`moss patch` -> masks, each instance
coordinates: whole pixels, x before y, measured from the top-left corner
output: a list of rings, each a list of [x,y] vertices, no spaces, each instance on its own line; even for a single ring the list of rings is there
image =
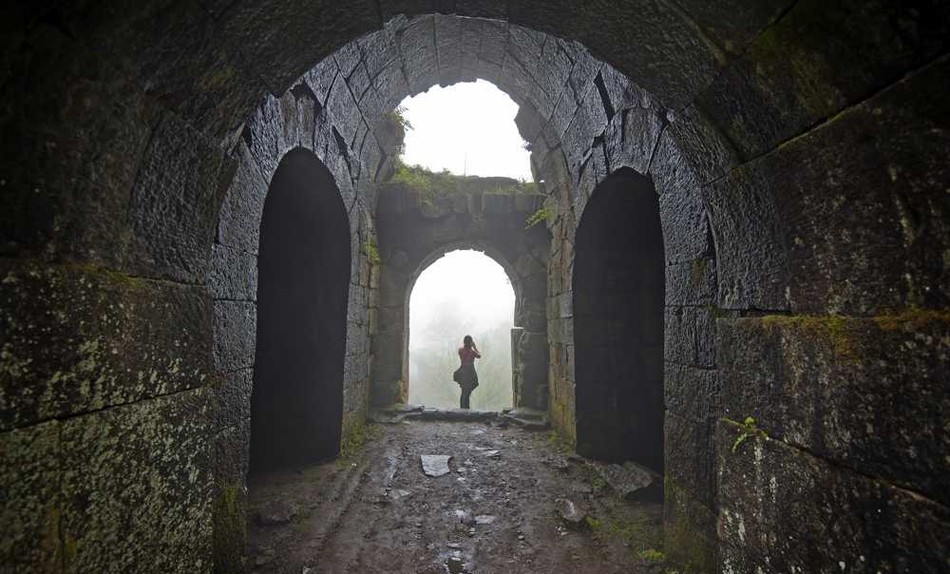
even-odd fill
[[[880,315],[872,318],[878,328],[885,331],[904,330],[918,330],[932,323],[946,324],[950,323],[950,310],[937,310],[913,308],[896,313]]]
[[[844,317],[836,315],[823,316],[801,315],[796,316],[776,315],[771,315],[760,318],[764,326],[782,329],[794,329],[824,338],[829,341],[834,352],[839,358],[853,358],[855,353],[852,328]]]
[[[213,554],[214,572],[219,573],[243,572],[244,550],[246,539],[246,498],[243,494],[243,486],[235,482],[220,484],[218,496],[214,499],[213,514]]]

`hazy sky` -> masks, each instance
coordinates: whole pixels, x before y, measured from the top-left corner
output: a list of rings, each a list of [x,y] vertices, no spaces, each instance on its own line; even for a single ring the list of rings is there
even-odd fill
[[[436,86],[421,94],[404,100],[401,104],[406,110],[405,116],[413,127],[406,135],[403,161],[410,165],[421,165],[433,171],[447,170],[458,175],[505,176],[531,182],[529,154],[523,147],[523,142],[514,123],[518,108],[511,98],[490,83],[480,80],[473,83],[460,83],[444,88]]]
[[[410,296],[410,332],[413,339],[426,337],[423,328],[433,320],[433,315],[446,300],[457,308],[471,311],[475,325],[485,327],[502,322],[513,323],[514,293],[504,269],[492,259],[480,252],[471,250],[458,250],[447,254],[430,265],[418,278]]]

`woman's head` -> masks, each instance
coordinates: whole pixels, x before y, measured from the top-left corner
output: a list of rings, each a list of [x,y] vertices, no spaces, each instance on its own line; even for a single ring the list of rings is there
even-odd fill
[[[466,335],[463,339],[463,345],[467,348],[469,348],[473,346],[473,340],[471,336],[470,335]]]

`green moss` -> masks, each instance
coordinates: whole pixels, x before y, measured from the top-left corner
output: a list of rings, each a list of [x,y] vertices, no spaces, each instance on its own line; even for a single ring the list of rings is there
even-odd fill
[[[664,553],[668,561],[676,565],[682,574],[706,574],[717,571],[714,533],[704,531],[696,524],[694,515],[698,510],[690,508],[691,495],[667,474],[664,478],[664,490],[667,501],[668,516],[665,522],[665,535]],[[695,503],[697,508],[703,506]]]
[[[876,316],[872,318],[878,328],[885,331],[904,330],[917,330],[926,326],[931,323],[950,323],[950,310],[938,310],[914,308],[910,308],[900,312]]]
[[[640,558],[648,561],[657,562],[661,562],[665,560],[665,556],[663,552],[651,548],[640,551],[638,555]]]
[[[85,263],[67,263],[63,266],[68,270],[74,271],[90,275],[101,277],[109,283],[122,285],[132,289],[140,289],[147,286],[146,281],[142,279],[133,277],[111,270]]]
[[[850,327],[844,317],[836,315],[822,316],[800,315],[795,316],[777,315],[769,315],[761,318],[763,326],[785,329],[794,329],[824,338],[829,341],[835,354],[842,358],[852,358],[854,354],[854,343]]]
[[[219,493],[213,503],[213,559],[215,572],[226,573],[243,571],[244,549],[246,538],[246,498],[242,494],[243,486],[236,482],[219,485]]]
[[[372,240],[368,240],[363,243],[362,250],[371,266],[378,266],[381,260],[376,244]]]
[[[628,516],[619,516],[613,515],[597,520],[596,534],[604,538],[618,538],[635,552],[640,553],[653,549],[662,543],[662,529],[640,510]]]
[[[361,452],[366,444],[372,440],[378,437],[380,430],[376,425],[368,424],[364,419],[358,420],[352,417],[352,421],[344,421],[344,429],[341,442],[341,446],[339,459],[342,461],[348,461],[352,459]]]

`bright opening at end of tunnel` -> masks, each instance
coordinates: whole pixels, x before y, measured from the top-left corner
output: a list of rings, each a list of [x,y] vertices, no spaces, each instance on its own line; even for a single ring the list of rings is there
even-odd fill
[[[418,165],[434,172],[448,171],[454,174],[485,177],[502,176],[530,182],[532,178],[530,166],[530,156],[514,122],[519,107],[509,96],[489,82],[479,80],[475,82],[457,84],[443,88],[436,86],[414,97],[406,98],[399,106],[404,110],[402,114],[411,128],[407,130],[402,158],[405,165]]]
[[[505,271],[496,261],[478,251],[461,250],[451,252],[437,260],[422,272],[416,281],[410,296],[409,383],[409,403],[446,408],[459,408],[460,385],[452,381],[452,373],[459,365],[458,349],[462,344],[464,335],[471,335],[483,358],[475,360],[479,385],[471,395],[471,408],[478,410],[499,410],[512,406],[512,382],[510,332],[513,325],[515,294]]]

